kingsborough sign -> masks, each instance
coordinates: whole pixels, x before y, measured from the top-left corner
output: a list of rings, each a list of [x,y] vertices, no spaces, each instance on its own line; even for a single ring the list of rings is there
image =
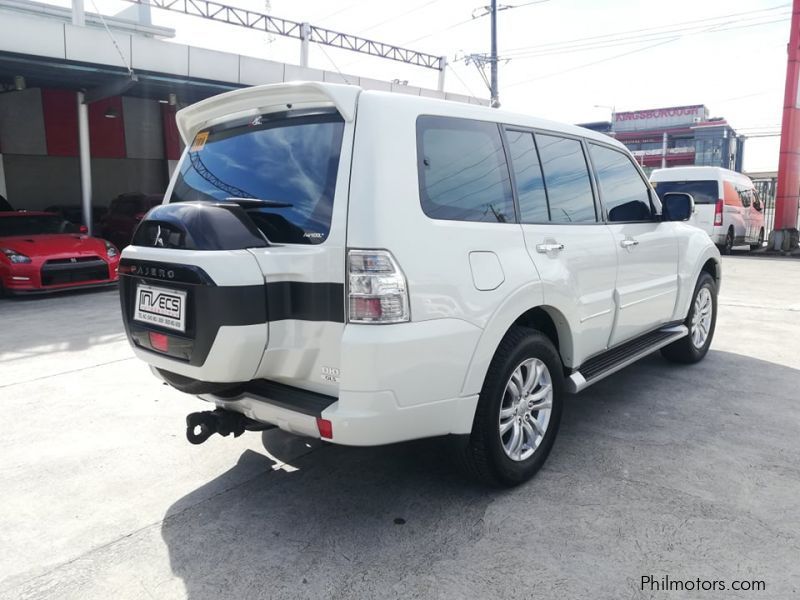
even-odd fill
[[[673,107],[616,113],[614,117],[614,131],[634,131],[677,127],[683,125],[691,125],[700,121],[708,120],[708,109],[703,105]]]

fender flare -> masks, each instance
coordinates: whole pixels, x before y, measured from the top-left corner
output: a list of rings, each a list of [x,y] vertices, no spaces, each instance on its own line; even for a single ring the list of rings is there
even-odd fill
[[[720,289],[722,280],[721,259],[719,251],[704,232],[698,230],[698,235],[691,237],[685,248],[681,249],[681,256],[679,256],[679,265],[692,265],[691,270],[678,270],[678,282],[679,286],[675,309],[673,316],[673,320],[684,320],[688,314],[691,299],[696,283],[705,264],[710,260],[714,261],[716,273],[717,291]]]
[[[543,285],[541,281],[535,281],[523,285],[507,296],[503,302],[492,314],[482,332],[475,349],[462,386],[462,395],[476,394],[480,392],[490,364],[501,341],[513,324],[524,314],[534,308],[540,308],[546,312],[555,325],[559,341],[559,349],[563,355],[571,355],[574,342],[572,330],[563,314],[555,308],[544,304],[543,299]]]

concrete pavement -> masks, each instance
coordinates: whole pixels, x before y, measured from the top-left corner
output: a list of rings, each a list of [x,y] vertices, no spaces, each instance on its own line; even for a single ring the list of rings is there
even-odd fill
[[[707,360],[693,367],[679,367],[652,356],[568,400],[561,432],[547,465],[531,483],[509,491],[485,490],[462,479],[442,457],[442,446],[436,439],[370,450],[325,446],[302,455],[279,456],[281,432],[268,432],[272,458],[265,454],[258,433],[236,439],[215,437],[202,446],[190,446],[183,437],[183,416],[206,405],[160,384],[132,355],[122,332],[114,290],[0,302],[0,393],[5,421],[0,443],[0,599],[223,598],[790,598],[800,593],[800,434],[800,261],[726,256],[717,333]],[[642,575],[680,579],[765,580],[767,592],[641,592]]]

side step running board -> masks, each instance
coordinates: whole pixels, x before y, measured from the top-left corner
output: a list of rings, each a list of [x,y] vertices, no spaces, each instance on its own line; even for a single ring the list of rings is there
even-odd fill
[[[579,369],[572,373],[566,380],[566,391],[570,393],[577,393],[597,382],[661,348],[688,335],[688,328],[684,325],[676,325],[657,330],[627,342],[591,358],[582,364]]]

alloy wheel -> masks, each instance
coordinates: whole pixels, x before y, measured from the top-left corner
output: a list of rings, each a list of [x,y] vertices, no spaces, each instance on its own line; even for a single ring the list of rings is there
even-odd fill
[[[692,343],[698,349],[702,348],[705,344],[709,336],[711,325],[713,309],[713,304],[711,294],[707,287],[702,287],[698,292],[694,304],[694,309],[692,317],[691,330]]]
[[[553,387],[551,375],[544,362],[536,358],[529,358],[518,365],[511,375],[505,387],[499,413],[498,425],[501,441],[505,454],[511,459],[518,462],[523,461],[531,457],[543,440],[549,424],[553,403]]]

